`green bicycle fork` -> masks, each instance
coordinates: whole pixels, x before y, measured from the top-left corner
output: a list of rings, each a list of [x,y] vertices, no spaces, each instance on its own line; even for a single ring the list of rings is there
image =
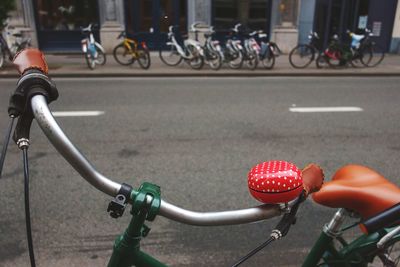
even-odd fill
[[[161,198],[160,197],[161,192],[158,186],[148,183],[144,183],[137,192],[135,191],[131,194],[132,206],[131,212],[132,216],[130,223],[125,232],[116,239],[114,246],[112,255],[108,264],[108,267],[128,267],[133,266],[142,267],[146,267],[150,266],[155,267],[166,267],[166,265],[140,250],[140,240],[147,235],[150,230],[145,224],[146,220],[150,221],[154,220],[159,211]],[[151,199],[150,203],[148,203],[149,195]]]

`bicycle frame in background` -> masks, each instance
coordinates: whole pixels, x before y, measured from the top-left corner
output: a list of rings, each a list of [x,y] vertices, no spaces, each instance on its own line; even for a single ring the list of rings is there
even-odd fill
[[[81,46],[84,57],[88,66],[91,70],[95,70],[96,64],[103,65],[106,63],[106,56],[104,48],[102,47],[100,43],[96,42],[92,30],[93,25],[89,24],[87,28],[82,28],[82,32],[85,36],[85,38],[81,40]]]

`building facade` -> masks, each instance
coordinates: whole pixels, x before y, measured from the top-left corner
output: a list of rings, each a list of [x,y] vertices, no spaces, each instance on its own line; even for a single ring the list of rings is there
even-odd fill
[[[234,24],[241,23],[245,28],[265,31],[271,39],[277,43],[283,51],[287,52],[299,42],[306,43],[308,34],[312,30],[317,32],[321,38],[321,44],[326,46],[330,38],[334,34],[345,36],[347,30],[361,32],[366,28],[370,29],[375,35],[374,39],[384,50],[396,53],[400,53],[400,8],[397,0],[236,0],[16,0],[17,9],[11,13],[12,17],[11,23],[19,30],[29,35],[32,39],[34,45],[47,52],[78,52],[80,48],[81,33],[80,29],[91,23],[98,25],[95,31],[95,35],[101,42],[108,52],[118,43],[116,39],[120,32],[124,30],[131,36],[147,41],[150,49],[157,49],[165,42],[169,25],[178,25],[182,33],[189,32],[191,23],[198,22],[214,26],[218,31],[218,38],[223,39]]]

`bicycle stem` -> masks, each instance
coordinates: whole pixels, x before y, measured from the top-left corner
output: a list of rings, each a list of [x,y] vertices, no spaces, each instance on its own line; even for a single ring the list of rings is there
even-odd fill
[[[84,179],[99,190],[113,197],[117,195],[122,185],[115,182],[98,172],[79,150],[74,146],[56,122],[47,104],[46,98],[41,95],[37,95],[31,98],[31,105],[34,117],[49,140],[58,151]],[[233,225],[254,222],[268,219],[273,217],[278,216],[282,213],[282,207],[278,205],[263,205],[245,209],[228,211],[214,212],[196,212],[180,208],[161,199],[159,215],[175,221],[190,225],[207,226]]]

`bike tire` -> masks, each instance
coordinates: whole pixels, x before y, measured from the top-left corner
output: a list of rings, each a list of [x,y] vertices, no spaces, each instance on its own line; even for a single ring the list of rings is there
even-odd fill
[[[215,70],[219,70],[221,68],[222,64],[222,60],[221,56],[217,51],[209,50],[204,52],[207,54],[207,60],[206,60],[208,65],[209,65],[211,69]]]
[[[259,60],[258,61],[258,57],[255,51],[250,51],[246,53],[248,54],[247,55],[245,61],[247,67],[251,70],[255,70],[257,68]]]
[[[274,67],[275,63],[275,55],[272,50],[270,46],[268,55],[264,56],[262,60],[261,59],[262,64],[265,69],[272,69]]]
[[[383,60],[385,56],[384,49],[374,43],[373,43],[367,48],[372,57],[367,61],[362,59],[362,62],[365,66],[370,67],[374,67],[380,64]]]
[[[316,67],[319,69],[328,67],[329,65],[327,61],[327,60],[326,56],[322,53],[320,53],[317,58],[316,61]]]
[[[5,60],[5,54],[0,44],[0,69],[4,66]]]
[[[170,66],[175,66],[179,64],[180,64],[183,59],[177,50],[175,45],[167,45],[167,49],[162,49],[162,47],[159,51],[159,56],[162,62],[167,65]]]
[[[90,54],[91,53],[86,53],[85,55],[85,59],[88,67],[90,68],[88,69],[94,70],[96,65],[95,61]]]
[[[113,54],[115,61],[121,65],[127,66],[133,64],[134,60],[131,53],[130,53],[128,48],[122,43],[118,45],[113,49]]]
[[[300,69],[305,68],[310,65],[310,63],[314,60],[315,56],[315,52],[313,48],[309,45],[305,44],[299,44],[290,51],[289,56],[289,61],[292,67]]]
[[[243,52],[239,50],[240,51],[229,51],[230,57],[231,55],[231,59],[228,63],[228,66],[232,69],[240,69],[242,66],[244,61],[244,57]]]
[[[107,60],[106,54],[96,46],[97,54],[97,59],[96,57],[97,64],[101,65],[105,65]]]
[[[139,64],[141,68],[146,70],[149,69],[149,68],[151,64],[151,60],[149,51],[145,49],[146,50],[139,50],[137,51],[138,59],[137,57],[138,64]]]
[[[193,57],[192,58],[187,60],[187,62],[190,66],[192,68],[196,70],[201,70],[204,65],[204,60],[203,55],[202,57],[199,50],[194,46],[190,44],[188,44],[187,47],[188,50]]]

